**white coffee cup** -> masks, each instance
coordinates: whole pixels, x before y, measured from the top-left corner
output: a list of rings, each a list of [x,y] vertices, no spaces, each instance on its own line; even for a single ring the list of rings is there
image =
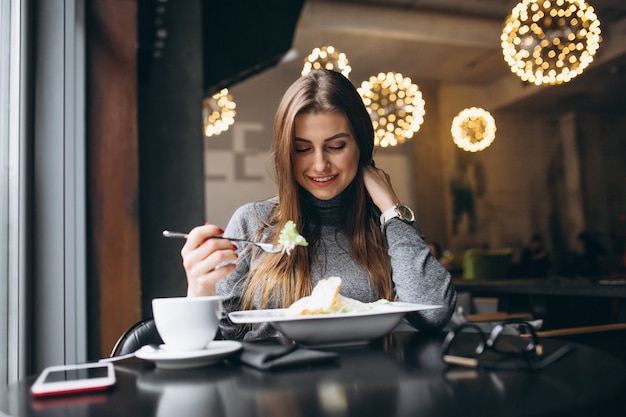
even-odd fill
[[[222,307],[223,296],[204,296],[202,297],[180,297],[156,298],[152,300],[153,317],[158,332],[165,344],[166,348],[174,350],[197,350],[204,349],[215,337],[217,333],[219,320],[223,316]]]

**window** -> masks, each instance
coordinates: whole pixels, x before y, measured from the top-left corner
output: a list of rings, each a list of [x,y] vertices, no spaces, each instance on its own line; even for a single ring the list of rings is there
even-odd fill
[[[53,364],[84,362],[86,357],[85,174],[84,93],[84,0],[69,0],[62,2],[8,0],[0,2],[0,92],[0,176],[0,311],[8,320],[0,320],[0,384],[10,383]],[[30,27],[35,21],[37,28]]]

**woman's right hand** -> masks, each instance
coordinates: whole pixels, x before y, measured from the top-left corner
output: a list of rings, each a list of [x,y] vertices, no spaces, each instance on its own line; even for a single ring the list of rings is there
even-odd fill
[[[208,224],[196,227],[189,232],[186,242],[181,250],[181,254],[188,284],[187,296],[202,296],[215,295],[217,283],[235,270],[235,262],[237,258],[236,247],[233,243],[225,239],[217,239],[211,238],[221,235],[224,231],[217,226]]]

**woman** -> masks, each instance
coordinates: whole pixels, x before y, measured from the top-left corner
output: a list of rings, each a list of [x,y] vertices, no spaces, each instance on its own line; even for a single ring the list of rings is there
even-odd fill
[[[337,72],[320,70],[302,77],[289,87],[279,105],[275,119],[273,152],[278,198],[245,204],[235,212],[225,231],[209,224],[192,229],[181,252],[187,276],[189,296],[219,294],[229,298],[224,303],[226,311],[286,307],[309,293],[320,279],[332,276],[342,277],[341,295],[370,303],[381,298],[417,303],[442,305],[439,309],[412,313],[406,317],[417,329],[440,328],[447,323],[454,309],[456,294],[448,272],[430,253],[410,210],[399,202],[387,174],[373,165],[374,134],[371,120],[358,93],[350,81]],[[268,254],[252,246],[235,247],[228,241],[210,238],[219,234],[276,243],[280,231],[288,220],[293,220],[310,245],[299,246],[289,254]],[[231,339],[249,339],[280,336],[270,325],[238,326],[224,322],[221,327],[223,337]]]

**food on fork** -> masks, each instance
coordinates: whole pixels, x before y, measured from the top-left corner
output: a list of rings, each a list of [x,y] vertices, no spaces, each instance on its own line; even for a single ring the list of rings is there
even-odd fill
[[[281,231],[279,237],[278,243],[282,246],[282,252],[285,253],[285,252],[289,255],[291,251],[297,246],[308,246],[308,243],[304,237],[300,235],[296,228],[295,223],[290,219],[285,225]]]
[[[306,296],[293,303],[287,310],[286,314],[290,316],[309,315],[337,313],[344,313],[364,311],[373,309],[375,305],[380,304],[389,303],[384,298],[372,303],[365,303],[340,295],[339,291],[342,281],[340,277],[330,277],[325,279],[320,280],[313,290],[310,296]]]

